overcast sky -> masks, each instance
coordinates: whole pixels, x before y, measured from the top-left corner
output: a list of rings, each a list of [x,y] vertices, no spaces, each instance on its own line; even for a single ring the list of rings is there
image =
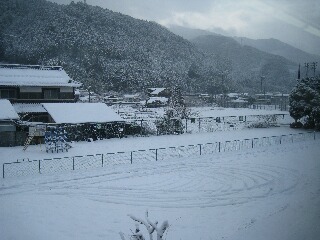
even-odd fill
[[[247,37],[256,39],[261,38],[275,38],[288,43],[303,50],[320,55],[320,0],[86,0],[89,5],[96,5],[129,15],[135,18],[155,21],[165,26],[175,25],[212,31],[231,36]],[[69,4],[72,0],[50,0],[59,3]]]

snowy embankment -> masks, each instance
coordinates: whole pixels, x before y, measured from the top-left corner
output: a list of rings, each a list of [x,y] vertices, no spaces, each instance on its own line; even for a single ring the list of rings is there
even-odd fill
[[[318,224],[320,220],[320,157],[319,139],[302,142],[195,157],[173,159],[154,162],[119,165],[84,171],[76,171],[48,176],[44,175],[35,175],[31,177],[0,179],[0,229],[1,239],[55,239],[93,239],[120,239],[118,232],[123,231],[129,240],[130,229],[134,229],[134,223],[126,214],[142,217],[148,208],[150,219],[162,222],[168,219],[170,227],[165,239],[201,240],[220,239],[236,240],[240,239],[253,240],[262,239],[269,240],[298,239],[315,240],[320,234]],[[24,154],[20,148],[1,148],[1,162],[8,158],[15,160],[21,156],[38,159],[58,156],[97,153],[101,151],[106,152],[124,151],[191,144],[296,133],[301,131],[283,127],[266,129],[255,129],[236,131],[139,138],[112,139],[90,143],[76,143],[69,153],[47,153],[38,146],[31,146]]]

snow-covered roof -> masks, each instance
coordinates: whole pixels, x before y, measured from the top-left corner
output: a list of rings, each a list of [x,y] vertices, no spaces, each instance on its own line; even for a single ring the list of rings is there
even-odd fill
[[[138,94],[126,94],[122,96],[125,98],[139,98],[140,95]]]
[[[229,102],[236,103],[245,103],[249,102],[243,99],[239,99],[241,98],[237,99],[229,101]]]
[[[63,69],[63,68],[58,66],[56,67],[33,66],[25,65],[0,65],[0,85],[7,86],[59,86],[80,87],[81,83],[76,82],[71,79]]]
[[[9,100],[0,100],[0,120],[6,120],[19,119],[19,117],[17,113],[12,105]]]
[[[13,106],[16,112],[19,113],[42,113],[47,112],[44,108],[41,103],[14,103]]]
[[[156,102],[157,101],[165,103],[168,102],[168,98],[164,97],[151,97],[146,101],[149,103]]]
[[[124,121],[119,115],[114,112],[114,110],[103,103],[42,103],[43,106],[47,111],[53,119],[55,123],[70,123],[74,124],[81,123],[100,123],[109,122]]]
[[[278,97],[289,97],[290,95],[291,94],[287,94],[277,93],[278,94],[274,94],[273,96]]]
[[[156,95],[165,90],[167,88],[149,88],[152,92],[149,94],[155,94]]]
[[[228,93],[227,96],[231,98],[236,97],[240,96],[239,95],[239,93]]]

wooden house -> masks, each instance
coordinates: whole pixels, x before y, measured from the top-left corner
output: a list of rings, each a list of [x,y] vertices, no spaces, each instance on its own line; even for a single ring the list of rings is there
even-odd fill
[[[81,83],[76,82],[71,79],[61,66],[50,66],[30,65],[8,64],[0,64],[0,99],[7,99],[14,103],[39,103],[50,102],[54,103],[61,102],[74,102],[78,99],[75,93],[76,88],[80,87]]]

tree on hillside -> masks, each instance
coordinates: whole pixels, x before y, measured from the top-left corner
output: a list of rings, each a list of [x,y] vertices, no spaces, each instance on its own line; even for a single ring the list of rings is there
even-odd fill
[[[320,76],[313,78],[306,78],[298,81],[297,85],[295,87],[292,91],[290,95],[289,102],[290,107],[289,112],[291,117],[294,118],[295,122],[292,126],[297,126],[298,122],[303,118],[305,118],[304,126],[307,128],[313,128],[320,129]]]

